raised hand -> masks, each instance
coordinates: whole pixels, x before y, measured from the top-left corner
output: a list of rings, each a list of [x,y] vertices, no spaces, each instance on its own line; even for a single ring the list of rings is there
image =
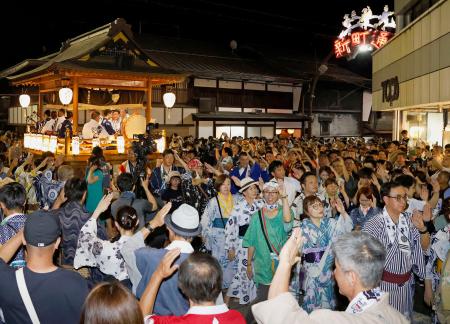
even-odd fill
[[[161,278],[167,278],[171,276],[179,267],[179,265],[175,264],[173,264],[176,258],[177,259],[182,251],[178,248],[174,248],[176,249],[171,250],[165,254],[155,271],[155,274],[159,276]]]
[[[342,202],[341,199],[337,198],[335,199],[334,199],[332,203],[332,207],[336,209],[340,214],[344,214],[346,211]]]
[[[426,227],[423,220],[422,213],[417,210],[414,210],[411,218],[413,225],[420,231],[422,231],[426,230]]]
[[[286,195],[285,184],[284,186],[284,181],[280,179],[277,179],[278,187],[279,194],[282,196],[285,196]]]
[[[145,189],[148,189],[149,183],[149,177],[147,174],[147,177],[143,178],[142,176],[140,179],[141,186]]]
[[[163,225],[165,216],[168,214],[172,206],[172,202],[168,202],[161,208],[151,222],[153,228],[159,227]]]
[[[99,203],[98,204],[94,212],[92,217],[97,218],[102,213],[107,210],[114,196],[113,192],[103,196]]]
[[[303,236],[301,234],[300,228],[295,228],[293,231],[291,236],[284,245],[280,252],[279,257],[280,263],[287,263],[291,267],[301,260],[300,255],[302,248],[304,240]]]
[[[235,176],[232,176],[231,178],[235,184],[236,186],[241,187],[241,182],[239,178]]]

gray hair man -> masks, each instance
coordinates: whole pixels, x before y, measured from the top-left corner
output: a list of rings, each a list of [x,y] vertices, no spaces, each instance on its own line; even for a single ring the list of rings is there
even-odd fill
[[[298,252],[301,247],[303,239],[300,235],[300,231],[296,229],[281,251],[280,256],[280,261],[269,291],[269,300],[256,304],[251,308],[257,322],[275,324],[280,323],[332,323],[336,324],[345,323],[363,323],[382,324],[388,323],[397,324],[409,323],[407,319],[400,313],[388,304],[388,293],[383,293],[378,287],[383,271],[386,255],[385,249],[381,243],[366,233],[354,232],[342,235],[332,245],[336,265],[335,276],[340,293],[347,297],[350,302],[345,312],[326,310],[316,310],[309,314],[300,307],[295,299],[288,291],[291,267],[299,261]]]

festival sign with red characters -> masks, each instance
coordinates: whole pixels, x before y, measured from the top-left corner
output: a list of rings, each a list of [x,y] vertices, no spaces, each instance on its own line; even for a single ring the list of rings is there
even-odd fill
[[[334,51],[336,58],[345,57],[349,60],[355,58],[358,53],[375,50],[383,47],[394,34],[396,29],[396,24],[394,18],[394,13],[385,5],[381,15],[373,15],[373,14],[369,6],[368,6],[362,10],[361,16],[357,16],[356,12],[352,11],[350,16],[345,14],[342,24],[345,28],[340,34],[334,44]]]

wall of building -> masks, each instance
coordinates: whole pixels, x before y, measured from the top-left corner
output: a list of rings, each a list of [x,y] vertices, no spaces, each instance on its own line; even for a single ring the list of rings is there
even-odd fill
[[[312,126],[312,135],[317,137],[322,136],[359,136],[360,132],[359,125],[359,120],[357,119],[357,115],[351,114],[322,114],[314,114],[314,118]],[[330,132],[329,135],[325,135],[321,134],[321,126],[319,120],[319,115],[321,118],[325,117],[329,117],[331,120],[329,127]]]
[[[439,105],[450,105],[450,55],[447,55],[450,51],[450,0],[443,0],[437,4],[400,32],[385,46],[373,54],[373,76],[372,80],[373,102],[373,109],[377,111],[386,110],[392,110],[398,108],[411,108],[430,107],[435,108]],[[383,102],[382,81],[398,77],[399,87],[399,99],[391,102]]]

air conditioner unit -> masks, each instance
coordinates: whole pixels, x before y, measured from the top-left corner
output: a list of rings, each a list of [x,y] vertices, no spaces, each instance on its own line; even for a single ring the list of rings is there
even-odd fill
[[[259,114],[263,113],[263,109],[257,108],[256,107],[253,111],[255,112],[253,113]]]

